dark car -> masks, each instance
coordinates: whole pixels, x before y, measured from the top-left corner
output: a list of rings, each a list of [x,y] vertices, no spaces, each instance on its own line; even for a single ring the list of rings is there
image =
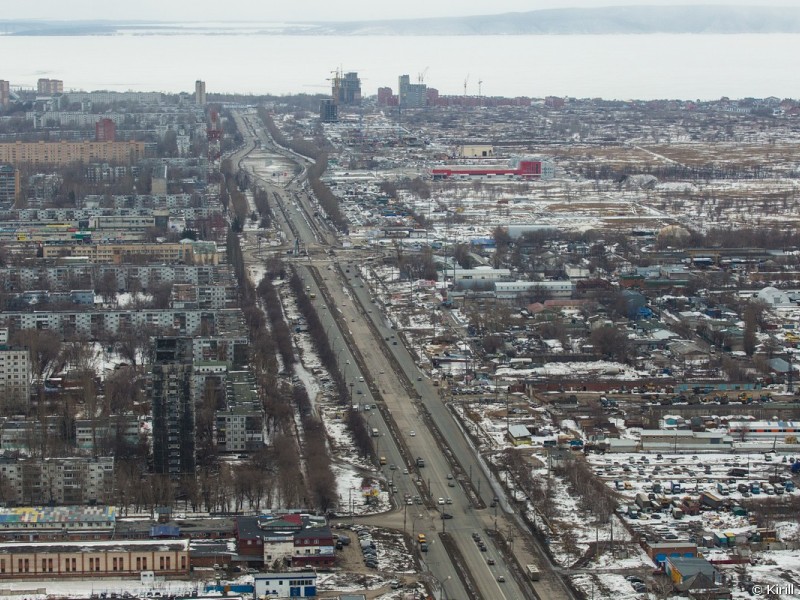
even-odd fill
[[[453,515],[449,513],[443,512],[441,516],[442,519],[452,519],[453,517]]]

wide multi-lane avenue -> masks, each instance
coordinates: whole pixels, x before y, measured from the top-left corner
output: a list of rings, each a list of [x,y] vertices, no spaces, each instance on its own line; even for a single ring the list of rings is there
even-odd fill
[[[517,555],[517,563],[545,561],[478,455],[440,397],[439,390],[418,367],[415,358],[386,317],[360,268],[367,258],[363,252],[342,250],[336,243],[336,234],[316,215],[320,209],[305,188],[303,176],[276,180],[259,172],[269,157],[305,163],[302,158],[276,147],[254,113],[235,113],[236,122],[245,139],[244,147],[230,158],[253,177],[271,195],[275,216],[285,235],[284,248],[296,246],[307,250],[308,256],[293,260],[309,291],[316,295],[315,305],[336,353],[339,367],[351,391],[353,404],[362,409],[370,430],[375,430],[376,455],[387,458],[382,472],[391,490],[393,484],[396,508],[391,515],[382,515],[379,523],[412,533],[426,533],[430,547],[427,553],[418,552],[425,576],[444,598],[456,599],[479,598],[571,598],[571,594],[556,574],[547,571],[540,582],[529,582],[505,560],[510,550]],[[519,541],[509,547],[498,548],[491,533],[498,530]],[[251,266],[263,262],[267,255],[263,250],[247,250],[244,257]],[[405,498],[419,496],[423,503],[406,504]],[[474,533],[481,535],[485,551],[473,540]],[[424,458],[425,468],[417,468],[415,458]],[[443,520],[442,513],[453,516]],[[334,247],[335,257],[328,253]]]

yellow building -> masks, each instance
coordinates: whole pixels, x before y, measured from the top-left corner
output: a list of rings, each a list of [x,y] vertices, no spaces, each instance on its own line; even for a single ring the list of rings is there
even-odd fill
[[[188,575],[190,570],[189,553],[189,539],[164,541],[146,540],[114,541],[92,541],[28,543],[0,543],[0,579],[33,579],[73,577],[110,577],[139,576],[141,571],[153,571],[156,576]]]
[[[458,147],[457,154],[459,158],[494,158],[495,156],[493,145],[479,144],[467,144]]]
[[[23,163],[30,164],[63,165],[78,162],[86,163],[95,162],[105,162],[129,164],[145,157],[145,143],[133,141],[119,142],[95,142],[91,141],[75,142],[68,141],[50,142],[18,142],[0,143],[0,163],[9,163],[15,165]]]

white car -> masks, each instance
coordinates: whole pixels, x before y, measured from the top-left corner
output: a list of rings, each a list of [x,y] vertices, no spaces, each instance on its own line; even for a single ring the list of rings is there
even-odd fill
[[[445,502],[444,498],[440,497],[439,499],[438,497],[438,504],[440,505],[444,505],[445,503]]]
[[[411,430],[409,434],[411,437],[415,437],[416,434],[414,430]]]

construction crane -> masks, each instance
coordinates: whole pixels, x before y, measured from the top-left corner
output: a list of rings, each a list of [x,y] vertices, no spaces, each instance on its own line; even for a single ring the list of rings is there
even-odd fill
[[[332,96],[334,103],[338,104],[340,99],[340,93],[342,78],[342,72],[341,68],[338,68],[330,73],[334,76],[326,79],[326,80],[331,82],[331,86]]]
[[[424,70],[418,74],[418,83],[423,85],[425,77],[429,69],[429,66],[426,66]]]

